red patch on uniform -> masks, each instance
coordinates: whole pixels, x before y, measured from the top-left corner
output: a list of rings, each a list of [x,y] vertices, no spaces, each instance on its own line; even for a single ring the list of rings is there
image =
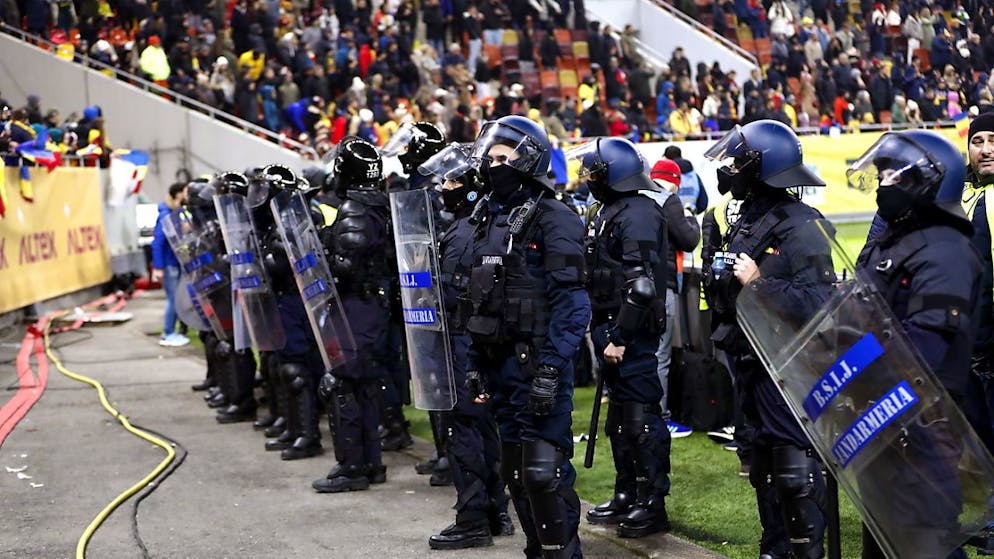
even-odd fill
[[[528,249],[533,250],[538,250],[538,244],[535,242],[530,242],[528,246]]]
[[[903,287],[908,287],[910,284],[910,278],[906,277],[905,277],[901,279],[900,284]]]
[[[777,247],[773,248],[771,254],[774,255],[779,256],[780,254],[780,249]]]

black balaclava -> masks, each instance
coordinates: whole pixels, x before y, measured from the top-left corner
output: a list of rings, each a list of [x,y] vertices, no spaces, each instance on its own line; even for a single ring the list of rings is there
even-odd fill
[[[497,201],[507,201],[513,193],[519,190],[523,184],[525,177],[523,173],[507,164],[492,166],[488,165],[480,172],[485,184],[490,190]]]

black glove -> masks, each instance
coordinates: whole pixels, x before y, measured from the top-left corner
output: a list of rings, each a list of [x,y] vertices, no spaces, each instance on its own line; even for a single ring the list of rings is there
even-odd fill
[[[484,399],[488,396],[486,392],[487,388],[485,379],[479,371],[471,370],[466,373],[465,386],[471,399],[480,398]]]
[[[549,366],[541,365],[532,380],[529,396],[528,409],[536,415],[546,415],[552,411],[554,401],[558,388],[559,371]]]
[[[339,383],[338,379],[330,373],[325,373],[319,381],[318,394],[322,402],[327,404],[331,402],[335,391]]]

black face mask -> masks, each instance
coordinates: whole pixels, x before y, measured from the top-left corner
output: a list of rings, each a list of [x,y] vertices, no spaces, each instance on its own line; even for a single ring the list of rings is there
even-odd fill
[[[718,188],[719,192],[723,195],[730,192],[735,200],[745,200],[754,185],[749,174],[744,172],[730,173],[728,167],[722,167],[717,170]]]
[[[913,195],[899,187],[891,186],[877,189],[877,195],[876,199],[878,207],[878,214],[887,222],[893,224],[908,216],[913,208],[915,199]]]
[[[608,197],[608,193],[610,192],[610,188],[606,181],[599,175],[593,175],[586,181],[591,194],[595,199],[601,202],[605,202]]]
[[[521,172],[506,164],[491,167],[487,167],[486,171],[482,174],[486,184],[491,190],[494,196],[497,200],[505,200],[514,192],[520,189],[523,181]]]
[[[453,213],[459,210],[465,206],[471,206],[477,202],[480,193],[464,185],[454,189],[442,190],[440,195],[444,208],[448,211]]]

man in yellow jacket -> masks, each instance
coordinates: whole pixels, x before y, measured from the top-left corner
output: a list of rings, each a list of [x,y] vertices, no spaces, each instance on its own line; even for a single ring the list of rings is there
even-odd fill
[[[168,87],[167,81],[171,73],[171,69],[166,54],[162,48],[160,39],[156,34],[148,38],[148,45],[142,52],[139,59],[139,66],[141,71],[148,76],[153,82],[162,87]]]

